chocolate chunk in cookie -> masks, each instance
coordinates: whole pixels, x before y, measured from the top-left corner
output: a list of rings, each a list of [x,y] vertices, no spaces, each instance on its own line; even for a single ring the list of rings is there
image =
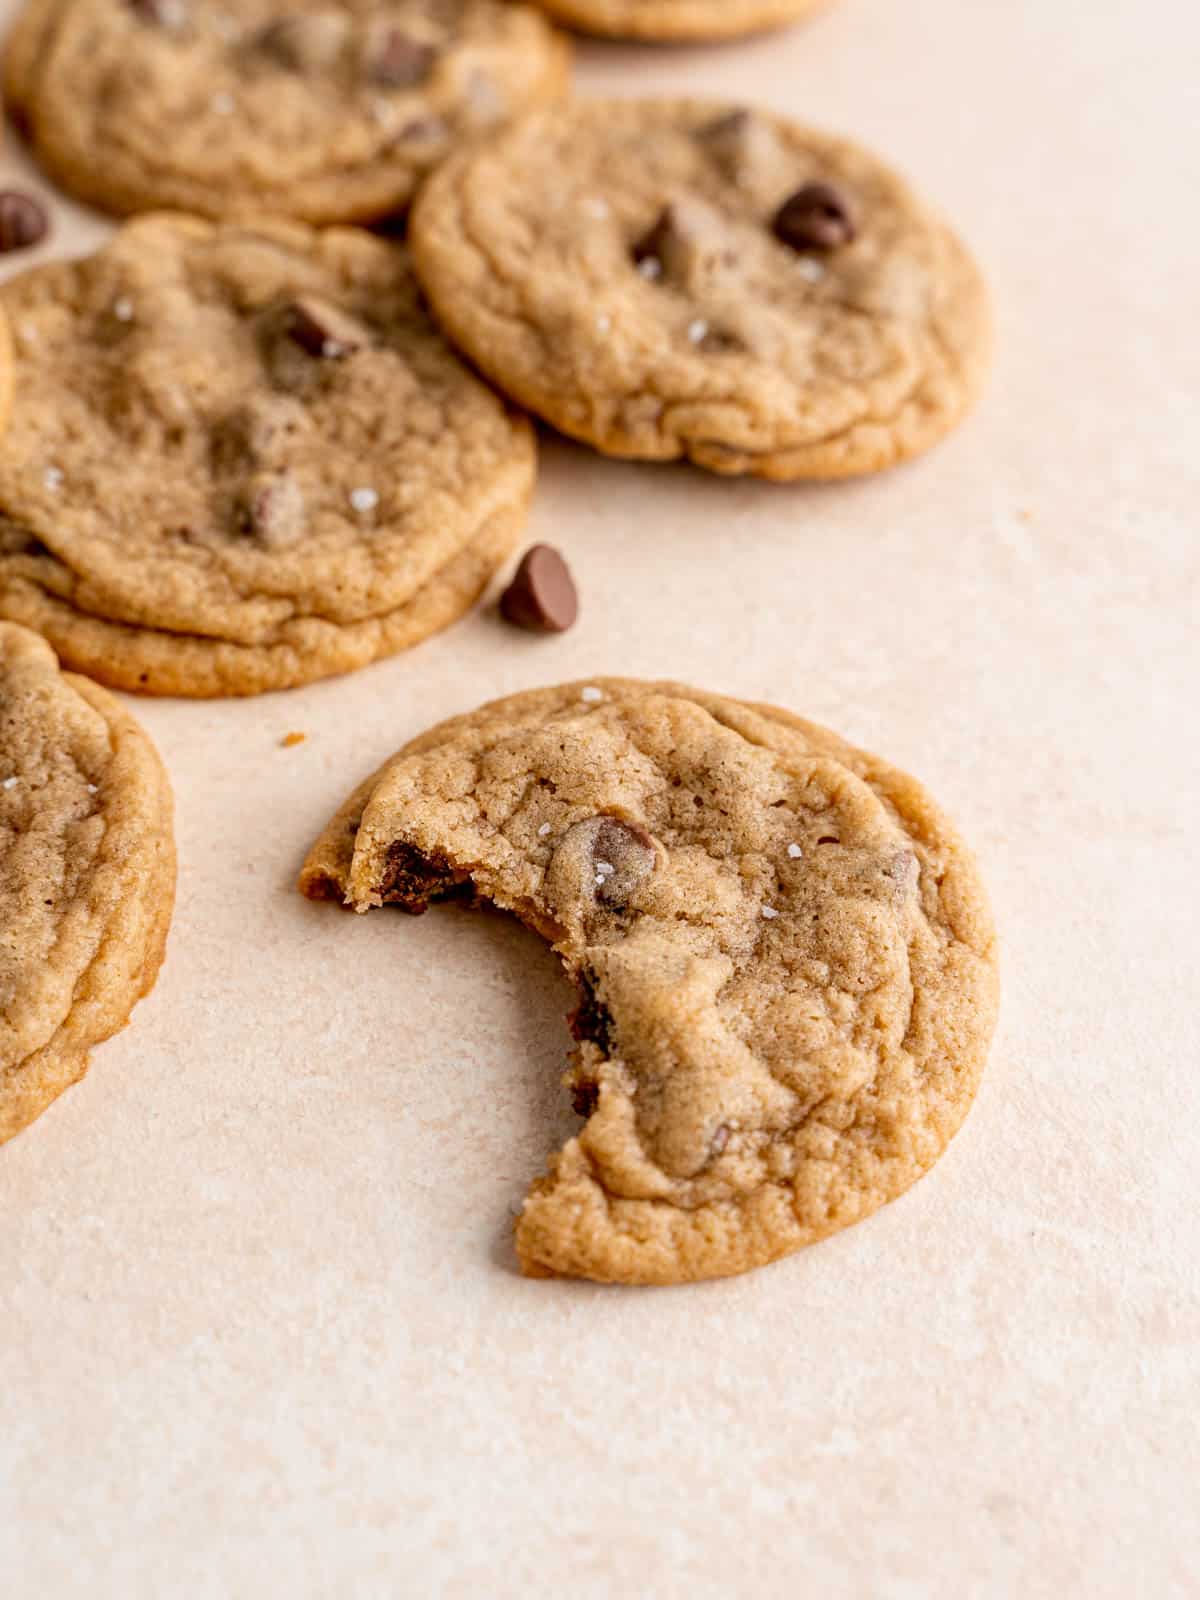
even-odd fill
[[[799,189],[784,202],[773,218],[772,231],[781,242],[798,251],[813,249],[832,250],[853,241],[858,232],[853,209],[845,192],[831,184],[823,182],[811,182]]]

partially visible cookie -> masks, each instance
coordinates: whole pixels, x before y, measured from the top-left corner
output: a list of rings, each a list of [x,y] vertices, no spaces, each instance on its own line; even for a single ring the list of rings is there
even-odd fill
[[[612,37],[652,41],[717,40],[782,26],[816,9],[826,0],[535,0],[544,10],[561,22],[582,31]]]
[[[517,1249],[524,1271],[629,1283],[672,1283],[735,1273],[763,1264],[859,1220],[903,1191],[936,1161],[971,1106],[997,1012],[996,948],[988,904],[974,863],[946,817],[913,779],[789,713],[662,683],[602,679],[511,696],[422,734],[352,794],[312,849],[300,881],[307,896],[419,912],[440,899],[483,899],[511,912],[550,940],[579,989],[572,1027],[578,1046],[567,1081],[585,1123],[534,1186],[517,1225]]]
[[[174,897],[175,871],[171,793],[166,775],[148,736],[111,696],[89,681],[63,674],[46,642],[23,629],[0,621],[0,1143],[18,1133],[86,1070],[89,1049],[124,1026],[135,1004],[153,985],[162,961]]]
[[[169,206],[214,217],[270,213],[318,223],[370,220],[404,208],[421,176],[455,147],[566,88],[569,47],[537,10],[500,0],[246,0],[230,7],[215,0],[29,0],[7,45],[4,95],[44,167],[70,192],[118,214]]]
[[[70,666],[132,691],[189,695],[245,694],[312,681],[405,648],[451,621],[474,602],[519,535],[535,475],[533,430],[462,365],[427,318],[402,248],[354,230],[313,231],[295,223],[217,224],[165,214],[136,219],[91,259],[39,267],[0,288],[0,302],[15,326],[19,395],[0,461],[0,613],[43,631]]]
[[[509,394],[562,430],[614,455],[661,461],[684,456],[719,473],[753,473],[770,479],[834,478],[875,471],[923,451],[957,423],[980,391],[988,361],[991,323],[981,276],[963,244],[895,174],[862,148],[766,113],[696,101],[582,101],[534,113],[486,144],[452,158],[427,182],[414,210],[409,236],[417,270],[439,320],[478,366]]]

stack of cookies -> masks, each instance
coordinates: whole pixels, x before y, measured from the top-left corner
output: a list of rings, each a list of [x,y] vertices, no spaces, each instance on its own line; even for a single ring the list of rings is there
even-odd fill
[[[298,0],[29,0],[4,56],[6,101],[40,163],[68,191],[127,220],[91,258],[38,266],[0,287],[0,906],[0,1013],[13,1020],[0,1062],[0,1140],[38,1113],[154,980],[168,920],[173,861],[166,782],[147,740],[95,681],[136,693],[225,697],[293,687],[405,650],[474,606],[519,541],[536,481],[534,416],[610,455],[786,481],[870,473],[925,450],[958,422],[980,390],[989,351],[986,299],[977,268],[956,234],[867,150],[771,113],[725,102],[569,99],[567,41],[549,19],[606,35],[656,40],[726,36],[799,18],[812,0]],[[416,911],[441,898],[488,899],[548,937],[580,989],[570,1086],[586,1123],[530,1197],[517,1234],[526,1271],[652,1283],[744,1270],[854,1221],[896,1194],[934,1161],[970,1105],[994,1018],[995,950],[982,888],[951,827],[914,782],[789,714],[668,685],[609,680],[515,697],[434,729],[354,793],[312,852],[301,886],[309,896]],[[575,618],[574,587],[556,554],[538,546],[522,563],[502,611],[515,624],[555,632]],[[0,196],[0,245],[30,243],[41,231],[20,196]]]

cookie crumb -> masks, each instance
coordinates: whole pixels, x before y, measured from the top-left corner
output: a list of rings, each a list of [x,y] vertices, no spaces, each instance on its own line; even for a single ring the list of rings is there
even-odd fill
[[[359,514],[368,514],[377,508],[379,501],[379,494],[372,488],[364,486],[353,489],[349,496],[351,506]]]
[[[779,916],[779,912],[775,908],[765,905],[761,909],[761,914],[764,919],[769,920],[774,920]]]
[[[787,853],[790,858],[794,859],[798,859],[802,857],[803,853],[801,846],[793,842],[787,846]]]
[[[582,689],[580,693],[580,699],[586,703],[593,704],[603,700],[603,693],[600,689],[593,686],[587,686]]]
[[[300,731],[290,731],[280,741],[281,747],[286,748],[290,748],[305,742],[307,734]]]

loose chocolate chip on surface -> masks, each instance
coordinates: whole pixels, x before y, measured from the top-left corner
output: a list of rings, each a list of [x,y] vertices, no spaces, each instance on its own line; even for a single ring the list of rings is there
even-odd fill
[[[559,552],[551,546],[540,544],[530,548],[523,557],[513,579],[499,601],[501,613],[508,622],[529,631],[548,633],[564,632],[575,623],[578,613],[577,592],[568,567]]]
[[[772,231],[782,243],[798,251],[812,249],[833,249],[853,241],[857,232],[857,226],[849,202],[843,193],[830,184],[814,182],[805,185],[788,198],[779,209],[772,222]]]
[[[9,252],[31,247],[41,241],[49,231],[49,219],[45,207],[33,196],[22,191],[9,190],[0,192],[0,252]]]
[[[352,318],[331,305],[310,296],[303,296],[288,304],[284,313],[284,329],[288,337],[311,356],[326,359],[340,359],[363,347],[367,342],[366,330]]]
[[[429,75],[437,52],[433,46],[411,36],[398,28],[389,28],[383,32],[373,47],[368,64],[369,76],[379,85],[392,88],[408,88],[421,82]]]

